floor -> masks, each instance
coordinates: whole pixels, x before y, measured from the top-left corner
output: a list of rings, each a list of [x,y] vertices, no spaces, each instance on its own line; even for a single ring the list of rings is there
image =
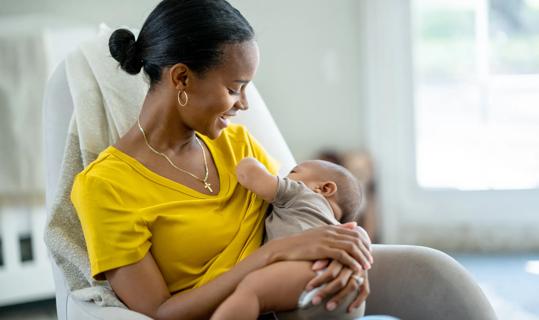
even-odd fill
[[[510,319],[527,320],[539,320],[539,253],[535,254],[489,255],[451,254],[475,277],[492,304],[500,320]],[[0,308],[0,320],[49,320],[56,319],[55,304],[54,299]]]
[[[504,319],[527,320],[539,320],[539,253],[533,254],[524,254],[483,256],[460,254],[453,254],[453,256],[469,270],[478,282],[494,308],[500,320]]]

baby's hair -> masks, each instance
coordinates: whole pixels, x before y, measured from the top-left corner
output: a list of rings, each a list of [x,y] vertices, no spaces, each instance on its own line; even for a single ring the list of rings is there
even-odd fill
[[[356,177],[348,170],[342,166],[334,163],[322,160],[315,160],[320,163],[325,170],[326,170],[327,178],[335,182],[337,186],[336,201],[342,212],[341,222],[344,223],[358,220],[359,216],[360,208],[363,195],[362,194],[361,189]]]

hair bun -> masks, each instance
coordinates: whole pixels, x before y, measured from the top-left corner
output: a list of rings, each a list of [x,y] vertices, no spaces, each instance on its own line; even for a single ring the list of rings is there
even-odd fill
[[[138,51],[134,34],[130,30],[124,29],[116,29],[111,35],[109,39],[109,49],[112,57],[120,63],[121,68],[130,74],[134,75],[139,73],[142,67],[142,59]]]

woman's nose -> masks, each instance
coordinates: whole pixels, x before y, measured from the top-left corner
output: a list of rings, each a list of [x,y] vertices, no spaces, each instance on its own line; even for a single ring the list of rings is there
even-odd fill
[[[249,109],[248,101],[246,95],[244,91],[243,90],[240,96],[240,99],[237,101],[235,106],[239,109],[245,111]]]

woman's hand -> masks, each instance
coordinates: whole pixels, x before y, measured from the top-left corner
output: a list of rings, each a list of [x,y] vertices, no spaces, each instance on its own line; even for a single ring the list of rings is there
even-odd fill
[[[262,247],[269,253],[269,263],[288,260],[309,260],[330,259],[339,261],[342,264],[357,272],[365,268],[370,268],[370,263],[372,259],[370,252],[370,248],[365,245],[362,233],[356,229],[356,223],[351,223],[339,226],[327,226],[311,229],[302,233],[279,239],[272,240]],[[370,240],[368,244],[370,247]]]
[[[318,291],[312,302],[316,305],[322,301],[326,296],[334,295],[332,299],[326,304],[326,308],[330,311],[337,307],[341,300],[349,294],[361,288],[360,295],[349,305],[348,309],[349,313],[353,308],[357,308],[366,298],[370,291],[368,280],[365,272],[363,277],[359,274],[354,274],[352,270],[344,266],[339,262],[335,260],[331,261],[327,260],[319,260],[313,263],[312,269],[315,271],[322,271],[306,285],[306,290],[311,290],[324,284],[328,284]],[[367,250],[370,263],[373,263],[371,252],[371,243],[367,233],[361,227],[357,227],[356,223],[348,223],[341,226],[350,229],[355,229],[359,232],[363,242],[364,250]],[[362,265],[366,271],[371,268],[370,264]],[[362,279],[360,282],[358,279]]]
[[[330,264],[328,260],[319,260],[313,264],[313,270],[318,271],[325,268],[326,269],[314,278],[307,284],[306,289],[308,291],[327,283],[327,285],[318,291],[312,301],[313,305],[317,305],[327,297],[333,295],[333,296],[326,304],[326,309],[330,311],[335,309],[347,295],[359,290],[359,294],[348,307],[348,313],[360,306],[363,301],[365,301],[370,291],[367,275],[367,271],[362,271],[358,273],[354,273],[350,268],[344,267],[339,261],[333,260]]]

